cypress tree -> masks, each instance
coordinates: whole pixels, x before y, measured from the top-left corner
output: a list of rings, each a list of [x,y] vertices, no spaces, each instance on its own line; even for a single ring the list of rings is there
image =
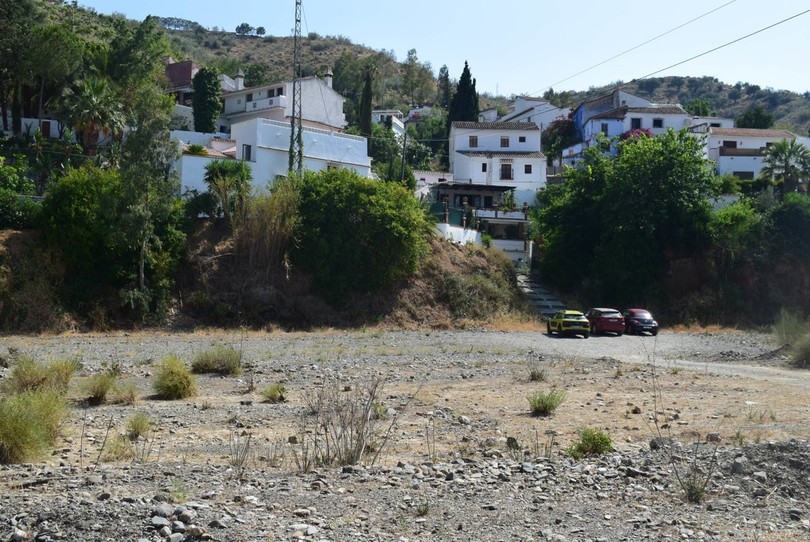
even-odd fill
[[[220,113],[220,83],[216,73],[213,69],[207,68],[202,68],[197,72],[192,81],[194,92],[192,101],[192,105],[194,121],[194,130],[198,132],[208,133],[212,133],[216,131],[216,123]]]
[[[449,139],[450,129],[454,121],[468,121],[477,122],[479,113],[479,100],[476,88],[476,81],[472,77],[466,60],[464,68],[455,93],[451,99],[447,117],[446,133]],[[445,164],[449,164],[449,156],[447,150],[450,146],[446,144],[443,159]]]
[[[364,71],[364,85],[361,98],[359,117],[359,127],[362,136],[369,138],[372,136],[372,84],[371,67],[367,67]],[[369,146],[370,149],[370,141]]]

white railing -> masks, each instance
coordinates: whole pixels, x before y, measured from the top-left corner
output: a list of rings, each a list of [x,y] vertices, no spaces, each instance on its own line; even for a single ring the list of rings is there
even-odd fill
[[[525,221],[527,216],[521,211],[501,211],[492,210],[486,209],[488,210],[477,210],[475,215],[479,218],[484,218],[491,219],[496,218],[501,219],[518,220]]]

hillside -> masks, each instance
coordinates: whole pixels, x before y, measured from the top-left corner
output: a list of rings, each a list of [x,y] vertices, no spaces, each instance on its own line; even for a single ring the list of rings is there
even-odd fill
[[[581,102],[609,92],[618,87],[657,103],[678,103],[685,105],[696,99],[708,100],[718,116],[734,118],[753,105],[761,105],[774,116],[776,126],[792,130],[801,135],[810,134],[810,92],[799,94],[794,92],[760,87],[753,72],[748,82],[723,82],[713,77],[670,76],[627,82],[617,81],[608,85],[579,90],[547,91],[544,97],[562,107],[575,107]],[[161,18],[161,22],[171,41],[173,56],[179,60],[189,59],[231,75],[241,68],[245,72],[247,85],[257,85],[291,78],[293,58],[293,37],[287,36],[241,35],[215,28],[210,30],[193,21],[176,18]],[[373,60],[375,67],[374,106],[380,108],[396,108],[406,111],[414,100],[404,90],[405,59],[397,59],[392,51],[379,51],[353,42],[350,36],[324,36],[311,32],[302,38],[302,70],[305,75],[323,75],[329,67],[335,72],[335,88],[351,100],[359,99],[359,68],[367,60]],[[61,6],[45,3],[50,20],[63,20],[74,26],[81,26],[87,34],[103,41],[111,36],[115,24],[123,21],[119,15],[109,16],[68,5]],[[494,96],[485,94],[480,96],[480,110],[507,105],[514,96]],[[448,66],[452,82],[460,74],[462,66]],[[427,94],[424,102],[431,103],[433,98]],[[434,70],[442,64],[437,62]]]

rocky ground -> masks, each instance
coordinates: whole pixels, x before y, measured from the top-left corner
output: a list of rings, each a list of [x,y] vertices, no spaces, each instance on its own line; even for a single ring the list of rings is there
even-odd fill
[[[538,332],[368,330],[355,332],[247,334],[231,333],[78,335],[0,338],[0,360],[23,354],[44,360],[76,357],[84,367],[70,390],[77,405],[57,449],[48,462],[0,467],[0,536],[12,540],[109,541],[426,540],[810,540],[810,425],[810,373],[789,368],[786,355],[763,335],[739,332],[663,332],[656,338],[598,336],[587,339],[552,338]],[[313,457],[319,424],[330,420],[312,415],[319,400],[358,397],[375,385],[378,393],[370,426],[375,430],[360,465],[301,468]],[[241,348],[248,370],[240,377],[199,376],[199,395],[185,401],[157,401],[149,386],[158,361],[170,353],[190,362],[194,355],[218,344]],[[82,406],[82,378],[113,366],[121,371],[120,383],[135,386],[139,401],[133,405]],[[604,429],[613,439],[614,451],[600,457],[574,460],[567,451],[585,426]],[[112,443],[135,411],[146,412],[155,422],[155,430],[124,454],[111,454]],[[527,395],[554,387],[567,391],[566,400],[551,417],[530,416]],[[285,385],[286,403],[262,403],[261,389],[276,382]],[[705,488],[705,500],[695,505],[684,499],[683,487]]]

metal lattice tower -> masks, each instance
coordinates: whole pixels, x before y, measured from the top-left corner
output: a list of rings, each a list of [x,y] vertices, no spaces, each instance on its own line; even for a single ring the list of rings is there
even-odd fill
[[[302,109],[301,70],[301,60],[300,56],[301,38],[301,26],[302,0],[296,0],[293,63],[293,82],[291,128],[291,133],[289,155],[289,172],[294,173],[301,174],[303,167]]]

